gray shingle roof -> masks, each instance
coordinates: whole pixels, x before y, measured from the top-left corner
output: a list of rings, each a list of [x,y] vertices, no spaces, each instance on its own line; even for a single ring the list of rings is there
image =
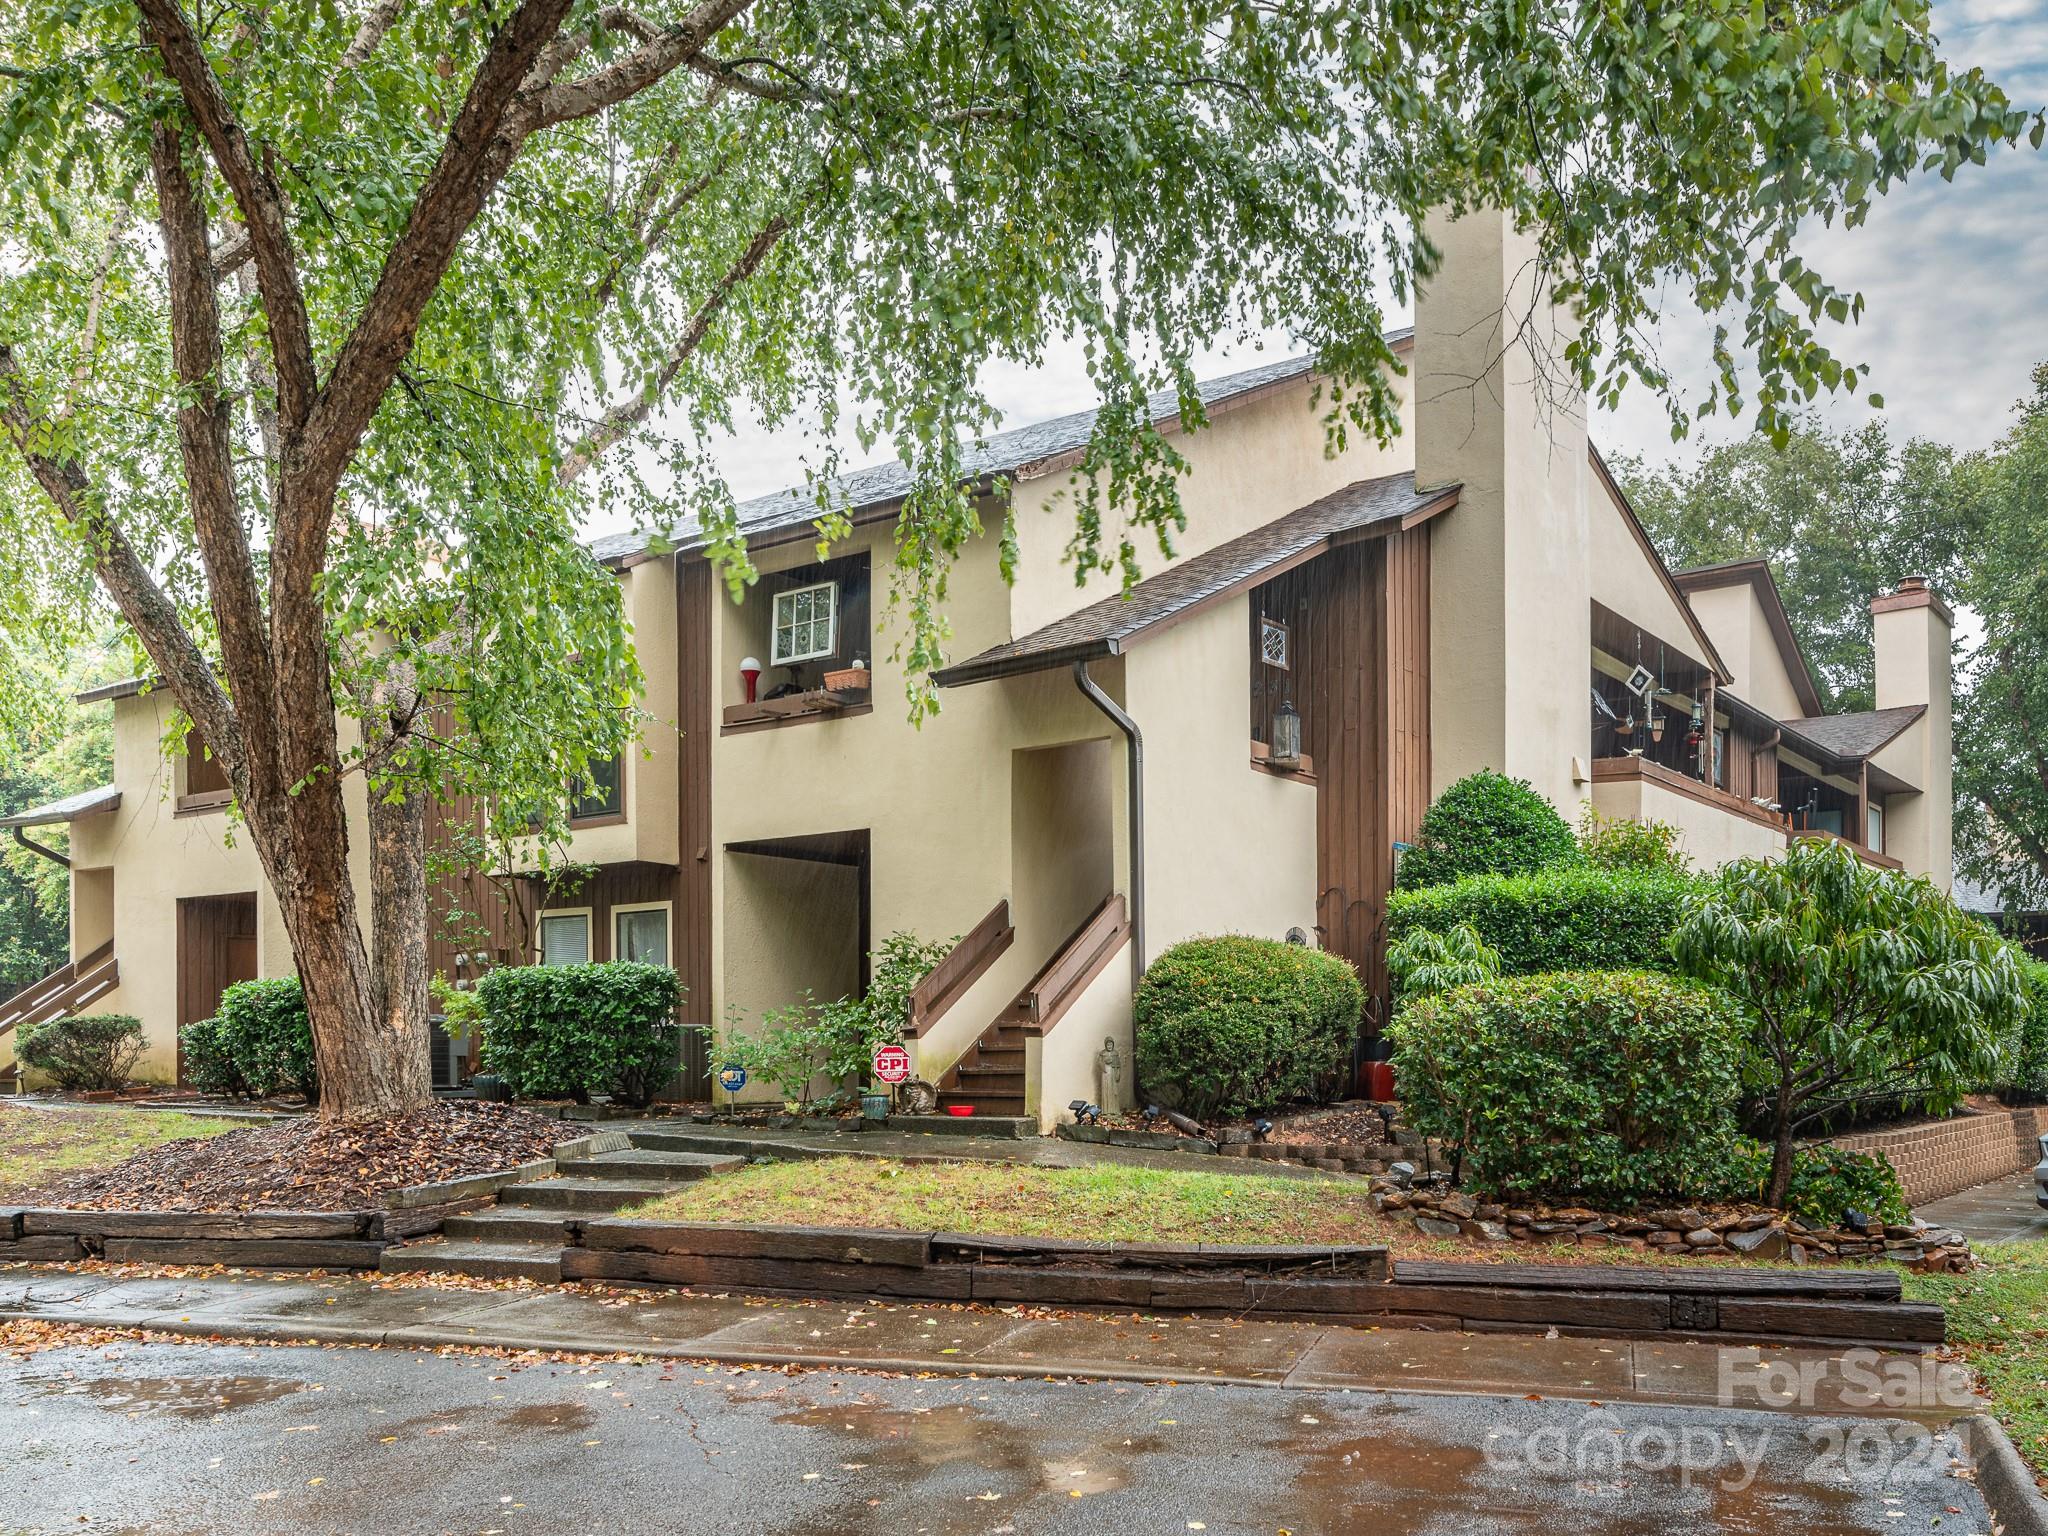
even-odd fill
[[[1128,593],[1108,597],[1020,638],[992,648],[935,674],[940,686],[954,686],[1118,653],[1146,630],[1232,592],[1278,566],[1320,553],[1341,535],[1397,525],[1412,514],[1438,509],[1456,501],[1458,486],[1417,491],[1412,475],[1402,474],[1355,483],[1213,549],[1181,561],[1137,583]]]
[[[121,802],[121,792],[110,785],[79,792],[55,801],[0,817],[0,827],[34,827],[68,822],[82,816],[115,809]]]
[[[1898,736],[1927,710],[1925,703],[1870,711],[1817,716],[1785,721],[1784,726],[1840,757],[1860,759],[1869,757]]]
[[[1034,464],[1085,448],[1093,432],[1098,410],[1089,409],[995,434],[978,442],[964,457],[969,481],[1024,471]],[[835,479],[826,487],[826,504],[849,515],[901,499],[911,487],[910,469],[899,460],[866,467]],[[749,537],[808,526],[821,512],[816,491],[799,485],[744,502],[738,508],[740,530]],[[1227,401],[1312,372],[1314,359],[1303,355],[1197,383],[1197,391],[1206,409],[1213,409]],[[596,539],[588,548],[599,562],[628,560],[648,552],[655,542],[644,532],[629,532]],[[1154,422],[1163,427],[1178,420],[1179,400],[1174,390],[1163,390],[1149,397],[1148,408]],[[689,550],[702,544],[694,520],[688,520],[670,533],[667,544]],[[1393,346],[1411,337],[1412,328],[1388,332],[1387,342]]]

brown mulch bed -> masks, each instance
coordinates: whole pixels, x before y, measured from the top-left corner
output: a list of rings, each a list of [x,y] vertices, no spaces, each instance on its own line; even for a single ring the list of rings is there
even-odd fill
[[[309,1117],[237,1130],[209,1138],[173,1141],[140,1152],[112,1167],[81,1174],[21,1198],[19,1204],[110,1210],[241,1211],[268,1210],[348,1210],[381,1206],[387,1193],[400,1188],[501,1170],[548,1155],[556,1143],[589,1134],[589,1129],[509,1105],[443,1103],[391,1120],[329,1126]]]

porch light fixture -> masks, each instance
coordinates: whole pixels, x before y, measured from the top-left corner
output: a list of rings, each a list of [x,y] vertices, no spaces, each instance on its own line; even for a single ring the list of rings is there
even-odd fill
[[[1273,719],[1273,739],[1269,759],[1273,766],[1288,769],[1298,768],[1301,760],[1301,716],[1290,701],[1283,700]]]

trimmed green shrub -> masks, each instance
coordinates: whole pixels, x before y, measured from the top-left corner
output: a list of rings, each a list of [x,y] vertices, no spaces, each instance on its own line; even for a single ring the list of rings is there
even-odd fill
[[[1163,952],[1146,971],[1133,1004],[1137,1078],[1158,1102],[1201,1118],[1233,1118],[1292,1102],[1326,1097],[1333,1075],[1344,1063],[1358,1032],[1364,992],[1350,963],[1341,957],[1300,946],[1240,934],[1187,940]]]
[[[123,1088],[146,1045],[140,1020],[123,1014],[69,1015],[18,1028],[14,1048],[18,1063],[54,1077],[60,1088],[70,1091],[102,1091]]]
[[[1818,1226],[1840,1226],[1849,1210],[1889,1223],[1904,1223],[1910,1215],[1901,1183],[1890,1163],[1880,1156],[1824,1145],[1801,1148],[1794,1155],[1789,1191],[1784,1208],[1803,1221]],[[1721,1186],[1713,1192],[1717,1198],[1757,1203],[1764,1201],[1772,1163],[1771,1145],[1744,1135],[1735,1140]]]
[[[1405,1110],[1414,1129],[1442,1140],[1462,1156],[1468,1183],[1505,1195],[1561,1195],[1624,1202],[1701,1193],[1723,1175],[1735,1130],[1732,1107],[1738,1090],[1740,1024],[1728,1002],[1716,993],[1647,972],[1577,972],[1509,978],[1469,985],[1407,1003],[1388,1029]]]
[[[1402,858],[1397,883],[1403,888],[1422,888],[1480,874],[1523,874],[1557,865],[1578,863],[1581,853],[1571,828],[1551,803],[1526,781],[1483,769],[1447,787],[1422,816],[1417,843]]]
[[[186,1078],[204,1091],[254,1097],[296,1092],[315,1102],[319,1094],[311,1030],[300,982],[295,976],[238,982],[223,991],[216,1017],[183,1027],[180,1036]]]
[[[2018,1095],[2031,1100],[2048,1100],[2048,964],[2027,957],[2019,962],[2021,979],[2028,1003],[2028,1012],[2021,1023],[2011,1065],[2007,1074],[2010,1088]]]
[[[1647,869],[1682,875],[1690,871],[1690,862],[1682,850],[1682,833],[1675,825],[1662,821],[1604,817],[1589,804],[1582,813],[1577,838],[1583,862],[1604,869]]]
[[[648,1104],[674,1068],[680,1036],[676,1016],[682,1001],[680,982],[672,968],[635,962],[611,962],[580,965],[500,967],[484,976],[478,985],[486,1018],[481,1050],[483,1069],[501,1077],[519,1097],[588,1100],[592,1094],[607,1094],[640,1108]]]
[[[252,1097],[250,1086],[228,1046],[226,1035],[218,1018],[208,1018],[184,1026],[179,1030],[181,1071],[185,1081],[192,1087],[205,1094],[233,1098]]]
[[[1699,884],[1693,879],[1668,872],[1567,866],[1521,876],[1480,875],[1418,890],[1397,890],[1388,903],[1387,930],[1390,941],[1400,943],[1421,930],[1444,935],[1468,924],[1485,944],[1499,953],[1502,972],[1513,976],[1551,971],[1612,969],[1677,970],[1668,944]]]

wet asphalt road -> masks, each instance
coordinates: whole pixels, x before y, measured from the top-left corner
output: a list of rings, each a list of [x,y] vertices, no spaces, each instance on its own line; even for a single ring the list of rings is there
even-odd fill
[[[940,1379],[700,1368],[677,1362],[520,1365],[492,1357],[384,1349],[128,1344],[0,1359],[0,1533],[106,1531],[228,1536],[232,1533],[774,1533],[778,1536],[938,1533],[1315,1533],[1610,1532],[1989,1532],[1989,1518],[1973,1486],[1953,1475],[1954,1438],[1907,1423],[1694,1408],[1208,1386]]]

